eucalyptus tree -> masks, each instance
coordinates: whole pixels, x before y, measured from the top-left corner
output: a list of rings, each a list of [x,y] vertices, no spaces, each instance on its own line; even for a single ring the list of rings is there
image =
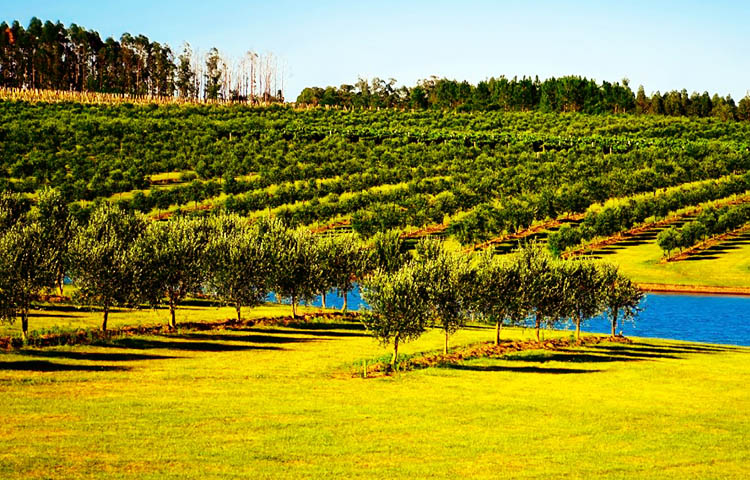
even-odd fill
[[[217,216],[213,221],[212,235],[207,248],[209,279],[209,284],[220,299],[235,307],[238,321],[242,321],[242,307],[260,305],[270,293],[270,277],[274,267],[273,262],[274,248],[269,238],[261,233],[257,225],[250,225],[247,220],[235,215]]]
[[[528,312],[524,307],[523,298],[521,290],[521,274],[518,263],[498,257],[488,250],[478,256],[478,261],[474,268],[475,278],[471,285],[470,298],[472,309],[486,319],[495,322],[495,344],[499,346],[501,328],[504,321],[508,320],[512,324],[520,324],[528,316]]]
[[[126,304],[135,301],[135,267],[130,251],[146,229],[146,220],[142,217],[122,211],[118,206],[104,202],[92,214],[87,224],[78,231],[71,245],[71,273],[78,289],[78,294],[82,300],[90,304],[101,306],[103,310],[102,330],[106,331],[110,311],[113,306]]]
[[[176,308],[189,294],[197,292],[207,278],[207,250],[211,227],[205,219],[179,216],[173,216],[166,222],[152,222],[134,246],[133,255],[136,269],[135,281],[138,294],[141,299],[156,306],[166,295],[170,310],[170,328],[176,328]]]
[[[615,265],[609,264],[604,264],[600,267],[601,283],[601,289],[599,294],[611,322],[611,336],[615,337],[619,318],[621,323],[627,320],[633,320],[640,310],[640,305],[643,300],[644,294],[631,280],[620,273]]]
[[[429,306],[422,281],[423,274],[419,272],[419,265],[409,262],[393,273],[379,270],[362,280],[362,295],[371,308],[362,315],[362,320],[367,329],[384,345],[393,345],[393,354],[391,360],[391,367],[395,368],[400,344],[417,338],[425,332],[430,318]]]
[[[54,279],[53,270],[50,266],[48,251],[44,246],[43,241],[44,232],[38,223],[17,222],[10,228],[0,233],[0,319],[11,322],[20,316],[22,335],[25,342],[28,336],[28,321],[32,300],[36,298],[42,290],[52,284]]]

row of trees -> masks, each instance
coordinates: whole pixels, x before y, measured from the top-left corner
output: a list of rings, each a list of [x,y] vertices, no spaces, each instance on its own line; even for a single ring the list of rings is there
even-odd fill
[[[671,252],[677,249],[681,251],[691,247],[713,236],[720,235],[738,228],[750,222],[750,203],[736,205],[717,208],[711,206],[706,208],[693,220],[687,222],[680,227],[671,226],[658,233],[657,242],[664,252],[665,256],[669,256]]]
[[[26,29],[16,20],[10,26],[5,22],[0,23],[0,86],[9,88],[99,92],[192,99],[227,100],[258,102],[283,101],[283,72],[279,71],[278,59],[271,54],[259,54],[250,51],[240,59],[229,58],[213,48],[204,54],[194,51],[186,42],[177,56],[169,45],[150,40],[144,35],[123,34],[119,40],[109,38],[102,40],[99,33],[73,24],[66,28],[62,23],[43,22],[34,16]]]
[[[558,254],[585,241],[589,241],[596,237],[607,237],[630,229],[649,218],[664,218],[671,212],[687,207],[732,196],[750,190],[750,174],[732,175],[720,179],[689,184],[679,188],[657,192],[652,195],[642,195],[598,209],[589,209],[580,225],[563,224],[559,230],[549,234],[548,243],[550,250]]]
[[[612,265],[588,260],[554,260],[546,250],[537,245],[527,245],[507,259],[487,253],[473,256],[449,252],[437,240],[423,240],[417,247],[416,257],[391,270],[380,269],[363,280],[363,297],[372,309],[364,314],[364,321],[368,328],[379,340],[394,347],[391,363],[395,367],[400,343],[420,337],[430,325],[442,329],[445,335],[444,352],[448,352],[448,337],[461,328],[470,316],[496,324],[495,342],[499,344],[501,324],[526,325],[530,320],[539,341],[541,327],[554,327],[571,320],[576,326],[576,335],[580,339],[580,328],[586,320],[605,313],[610,317],[614,337],[619,319],[633,319],[643,296],[642,292]]]
[[[412,256],[397,231],[377,234],[365,245],[352,235],[317,236],[304,229],[290,229],[278,220],[264,216],[253,223],[232,214],[203,218],[172,217],[167,222],[149,222],[141,215],[125,212],[107,202],[99,206],[84,225],[77,225],[58,191],[45,190],[34,207],[27,210],[19,196],[4,194],[0,199],[0,317],[7,320],[21,318],[23,335],[28,333],[28,316],[32,301],[44,290],[61,286],[64,275],[70,275],[78,288],[80,301],[103,308],[102,330],[106,330],[110,311],[117,306],[169,304],[171,328],[176,326],[176,310],[186,296],[197,293],[210,294],[235,307],[240,321],[243,307],[261,304],[271,292],[290,300],[294,317],[298,303],[335,289],[345,298],[358,279],[364,282],[365,297],[374,310],[365,322],[377,338],[397,344],[421,332],[432,321],[446,332],[446,342],[471,314],[497,323],[498,333],[501,322],[520,324],[533,315],[535,328],[557,325],[564,318],[573,318],[579,330],[583,321],[608,309],[613,315],[613,334],[620,310],[631,316],[640,298],[637,289],[610,266],[582,261],[555,261],[538,246],[527,247],[506,263],[488,254],[473,256],[450,252],[437,240],[422,240]],[[618,305],[613,292],[627,300]]]
[[[396,86],[396,80],[392,78],[386,81],[376,77],[370,81],[360,78],[354,85],[344,84],[339,87],[309,87],[302,90],[295,103],[302,105],[335,106],[349,108],[389,108],[483,110],[514,110],[518,111],[539,110],[545,112],[581,112],[594,114],[615,113],[628,113],[700,117],[716,117],[726,120],[733,119],[750,120],[750,97],[741,98],[738,105],[730,95],[724,96],[693,92],[690,96],[686,90],[672,91],[662,94],[658,91],[648,96],[641,85],[635,94],[630,88],[628,79],[612,83],[605,81],[598,83],[593,79],[577,76],[552,77],[541,81],[538,77],[507,78],[503,76],[472,84],[433,76],[418,82],[414,87]]]
[[[24,336],[28,330],[28,313],[32,302],[43,290],[62,286],[63,275],[69,275],[77,286],[79,299],[86,304],[101,306],[103,313],[102,329],[106,331],[109,312],[116,306],[154,305],[168,303],[170,310],[170,326],[176,327],[176,309],[186,296],[197,293],[211,294],[236,308],[239,320],[243,307],[255,305],[265,300],[271,291],[291,301],[293,317],[299,302],[311,300],[321,293],[336,289],[344,296],[352,289],[354,279],[370,268],[371,253],[379,250],[364,247],[353,235],[317,236],[306,230],[288,228],[278,220],[265,217],[253,223],[236,215],[219,215],[207,218],[175,216],[164,222],[153,222],[138,214],[126,212],[109,203],[100,204],[85,224],[78,226],[58,192],[49,189],[40,196],[38,205],[24,213],[20,197],[4,194],[0,200],[0,318],[11,320],[20,317]]]

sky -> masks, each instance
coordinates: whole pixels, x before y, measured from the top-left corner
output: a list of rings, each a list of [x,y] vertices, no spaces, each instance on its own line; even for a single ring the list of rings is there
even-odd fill
[[[205,52],[212,47],[235,57],[249,50],[274,53],[286,66],[285,96],[292,101],[304,87],[352,84],[360,77],[396,78],[399,85],[414,85],[418,80],[432,75],[475,82],[491,77],[579,75],[612,82],[628,77],[634,90],[643,84],[647,93],[677,89],[732,95],[737,101],[750,91],[750,2],[721,0],[705,1],[553,1],[467,0],[363,1],[221,0],[131,0],[126,2],[99,0],[0,0],[0,21],[18,20],[26,26],[32,17],[75,24],[118,38],[124,32],[143,35],[178,49],[185,41]]]

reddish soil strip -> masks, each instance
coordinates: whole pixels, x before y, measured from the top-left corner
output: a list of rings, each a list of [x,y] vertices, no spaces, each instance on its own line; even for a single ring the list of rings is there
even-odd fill
[[[702,211],[704,207],[697,207],[679,215],[673,216],[660,221],[648,223],[604,239],[596,243],[588,244],[562,254],[562,258],[568,258],[579,255],[611,245],[615,244],[637,235],[653,229],[671,224],[676,222],[687,216],[696,215]],[[715,203],[716,206],[726,206],[742,204],[750,201],[750,196],[743,196],[725,203]]]
[[[750,223],[742,226],[732,231],[712,237],[707,240],[681,252],[679,252],[669,257],[661,259],[660,263],[664,263],[684,260],[695,254],[721,243],[731,238],[739,235],[747,231],[750,231]]]
[[[595,336],[587,336],[578,341],[567,339],[556,339],[540,341],[515,341],[502,343],[498,345],[487,343],[469,346],[447,354],[428,354],[423,356],[411,358],[399,364],[398,371],[405,371],[427,368],[449,364],[458,364],[464,361],[479,358],[499,358],[511,353],[530,350],[558,350],[573,347],[592,345],[607,342],[633,343],[630,339],[620,336],[613,337]],[[383,377],[393,374],[390,364],[381,362],[367,366],[367,378]],[[364,368],[359,366],[351,371],[351,377],[363,377]]]
[[[430,226],[408,233],[403,234],[401,238],[408,239],[419,238],[436,234],[442,233],[448,228],[448,224],[439,224]]]
[[[67,332],[59,332],[36,335],[32,331],[27,346],[36,347],[43,347],[65,345],[87,345],[109,340],[114,338],[138,335],[167,335],[176,332],[167,325],[142,325],[140,326],[128,326],[109,330],[105,333],[100,330],[80,329]],[[296,319],[290,316],[282,317],[272,317],[240,321],[233,319],[215,322],[190,322],[178,323],[177,328],[181,330],[194,330],[199,331],[235,329],[257,325],[275,325],[286,326],[303,324],[311,320],[346,321],[353,321],[358,318],[358,314],[354,312],[317,312],[298,316]],[[0,341],[0,350],[10,350],[24,347],[21,337],[1,336]]]
[[[688,285],[666,284],[661,284],[641,283],[637,285],[642,291],[661,293],[689,293],[700,294],[723,295],[729,295],[750,296],[750,287],[734,287],[712,286]]]
[[[311,233],[318,234],[323,233],[329,230],[334,229],[339,227],[348,226],[351,224],[351,220],[340,220],[342,221],[335,222],[328,225],[318,227],[311,229]]]
[[[467,251],[472,251],[480,249],[484,249],[493,245],[505,242],[504,241],[521,239],[541,232],[548,229],[558,227],[562,224],[563,220],[576,221],[582,220],[586,215],[582,213],[552,220],[533,226],[515,233],[502,235],[483,243],[477,244],[467,249]]]
[[[193,208],[187,207],[180,207],[180,211],[185,212],[190,212],[210,210],[214,207],[209,204],[203,204]],[[166,211],[150,217],[153,220],[164,220],[168,219],[178,211]]]

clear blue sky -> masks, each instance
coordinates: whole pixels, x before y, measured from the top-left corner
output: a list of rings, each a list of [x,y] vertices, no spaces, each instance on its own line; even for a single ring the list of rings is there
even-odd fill
[[[543,77],[573,74],[613,81],[628,77],[634,90],[642,83],[647,91],[679,89],[729,93],[738,101],[750,88],[750,1],[704,1],[501,1],[362,1],[222,0],[132,0],[128,1],[0,0],[0,18],[7,21],[16,19],[27,25],[31,16],[80,25],[117,38],[124,32],[142,34],[178,49],[185,40],[204,51],[213,46],[237,56],[249,49],[277,54],[288,66],[286,97],[293,100],[304,86],[352,84],[358,76],[396,78],[400,84],[413,85],[418,79],[435,75],[475,82],[492,76],[537,75]]]

